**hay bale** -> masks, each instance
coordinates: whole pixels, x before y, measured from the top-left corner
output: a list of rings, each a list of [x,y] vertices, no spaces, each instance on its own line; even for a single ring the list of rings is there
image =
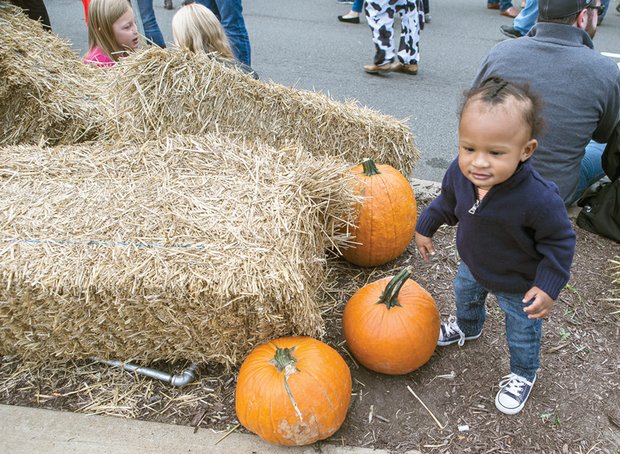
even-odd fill
[[[96,81],[96,69],[83,64],[67,42],[60,39],[57,35],[45,31],[39,22],[29,19],[20,9],[0,0],[0,107],[0,145],[27,143],[69,144],[94,138],[98,119],[96,98],[99,85]]]
[[[111,149],[98,144],[46,149],[31,146],[5,147],[0,154],[0,354],[19,354],[28,359],[101,357],[143,361],[190,359],[236,365],[257,342],[284,334],[322,335],[323,326],[317,294],[325,276],[325,246],[337,239],[338,223],[349,218],[356,198],[351,194],[347,163],[317,158],[299,149],[279,150],[255,143],[251,146],[212,136],[199,139],[179,138]]]
[[[109,74],[112,79],[102,102],[109,128],[108,133],[112,139],[142,141],[175,133],[198,134],[217,132],[260,141],[279,148],[291,143],[300,145],[315,155],[339,157],[351,163],[359,163],[364,158],[371,157],[378,162],[390,164],[406,175],[410,174],[419,156],[412,134],[407,124],[390,116],[384,115],[351,101],[343,103],[334,100],[324,94],[296,89],[271,82],[256,80],[232,67],[223,65],[207,55],[153,48],[136,52],[121,62]]]

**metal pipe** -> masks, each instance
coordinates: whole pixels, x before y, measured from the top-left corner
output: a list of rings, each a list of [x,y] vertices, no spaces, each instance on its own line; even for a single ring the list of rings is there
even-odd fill
[[[98,358],[92,358],[93,360],[107,364],[116,367],[120,367],[130,372],[134,372],[143,375],[160,380],[177,387],[182,387],[188,384],[196,378],[196,373],[197,365],[192,362],[191,366],[180,374],[173,375],[169,373],[146,367],[142,367],[132,363],[123,362],[118,360],[109,360]]]

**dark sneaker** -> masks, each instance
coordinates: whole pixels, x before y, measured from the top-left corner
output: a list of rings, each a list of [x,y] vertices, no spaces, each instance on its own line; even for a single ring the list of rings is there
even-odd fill
[[[340,22],[349,23],[358,24],[361,22],[360,21],[359,17],[346,17],[346,15],[339,15],[337,17]]]
[[[500,389],[495,400],[496,408],[503,413],[510,415],[517,414],[524,406],[529,396],[536,379],[536,375],[531,382],[517,374],[511,373],[510,375],[503,377],[499,384]]]
[[[439,338],[437,344],[439,346],[447,346],[457,342],[460,347],[464,344],[465,340],[473,340],[479,338],[482,331],[475,335],[466,337],[458,325],[455,316],[450,316],[447,322],[441,322]]]
[[[519,38],[523,36],[521,33],[512,26],[503,25],[501,26],[500,27],[500,32],[504,35],[510,38]]]

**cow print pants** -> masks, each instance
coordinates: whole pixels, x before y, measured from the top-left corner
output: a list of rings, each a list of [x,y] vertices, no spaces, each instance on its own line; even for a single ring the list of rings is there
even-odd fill
[[[419,58],[420,21],[416,0],[368,0],[366,4],[365,11],[368,23],[372,31],[376,52],[374,59],[374,65],[381,65],[393,62],[396,55],[394,43],[394,24],[396,13],[401,16],[401,32],[398,56],[399,61],[404,64],[418,63]]]

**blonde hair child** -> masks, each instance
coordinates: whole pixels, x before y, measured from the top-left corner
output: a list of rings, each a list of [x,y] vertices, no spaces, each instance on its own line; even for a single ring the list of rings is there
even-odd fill
[[[91,0],[88,9],[88,32],[89,50],[84,58],[84,62],[95,64],[99,66],[112,66],[130,50],[137,48],[139,43],[139,35],[131,6],[128,0]]]
[[[195,52],[215,53],[221,58],[229,60],[234,60],[232,49],[221,24],[215,15],[206,7],[200,4],[192,3],[182,7],[174,16],[172,22],[172,31],[174,44],[180,48]]]

